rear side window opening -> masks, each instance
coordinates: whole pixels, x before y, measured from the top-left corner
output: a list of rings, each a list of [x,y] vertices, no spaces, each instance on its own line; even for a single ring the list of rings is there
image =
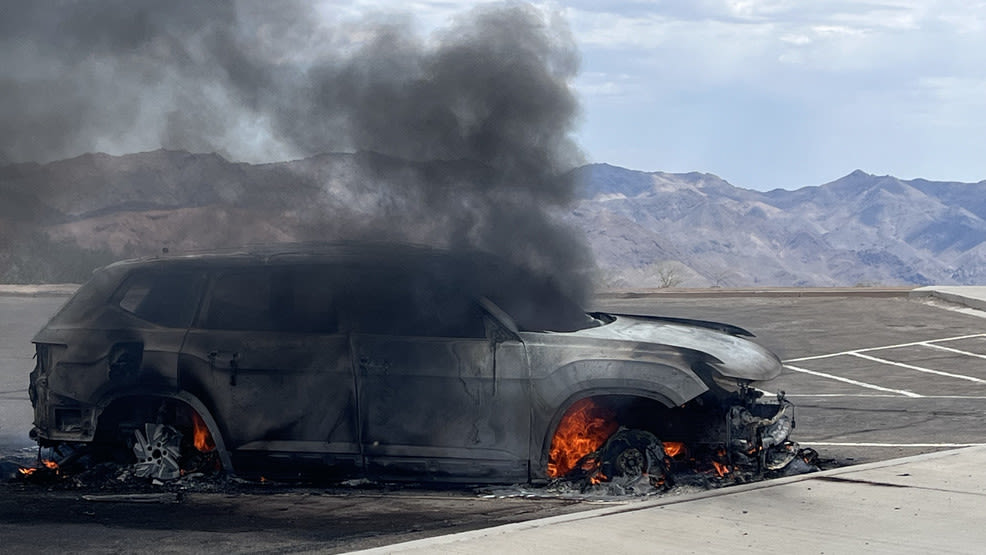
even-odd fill
[[[204,279],[202,273],[191,271],[148,271],[136,273],[126,280],[115,296],[117,306],[143,320],[163,326],[180,328],[189,326],[194,318]]]

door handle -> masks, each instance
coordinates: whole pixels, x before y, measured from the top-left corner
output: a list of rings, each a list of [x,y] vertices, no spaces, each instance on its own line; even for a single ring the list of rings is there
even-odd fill
[[[378,360],[365,356],[360,356],[359,361],[359,366],[362,371],[374,370],[381,371],[385,374],[388,372],[391,365],[388,359]]]
[[[208,357],[210,361],[210,365],[215,369],[219,365],[228,365],[230,372],[230,385],[234,387],[237,383],[238,360],[239,356],[239,352],[234,352],[218,350],[209,352]]]

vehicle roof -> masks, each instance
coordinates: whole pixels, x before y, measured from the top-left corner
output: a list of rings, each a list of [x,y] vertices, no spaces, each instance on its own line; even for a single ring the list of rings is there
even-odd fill
[[[320,262],[375,262],[398,261],[402,259],[429,259],[442,260],[454,257],[458,261],[463,261],[507,264],[504,260],[485,252],[472,249],[449,249],[410,243],[375,241],[341,241],[335,242],[278,243],[174,253],[164,253],[153,256],[119,261],[109,265],[105,269],[131,269],[137,267],[164,265],[191,265],[216,266],[248,264],[291,263]]]
[[[80,320],[80,314],[105,301],[132,272],[166,270],[219,270],[236,267],[276,266],[319,264],[369,265],[372,271],[355,276],[363,286],[391,288],[396,282],[412,288],[418,284],[435,283],[439,292],[443,286],[476,297],[492,298],[511,315],[521,329],[567,331],[585,327],[587,317],[579,303],[569,298],[559,289],[554,276],[540,273],[489,253],[473,249],[445,249],[414,244],[377,241],[347,241],[339,242],[273,244],[175,254],[163,253],[157,256],[116,262],[95,272],[92,277],[51,321]]]

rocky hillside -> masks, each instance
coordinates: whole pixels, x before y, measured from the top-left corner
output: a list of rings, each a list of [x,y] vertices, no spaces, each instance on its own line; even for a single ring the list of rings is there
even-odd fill
[[[739,286],[762,285],[969,284],[986,282],[986,181],[975,184],[908,181],[856,171],[832,183],[790,191],[761,192],[737,188],[711,174],[644,173],[597,163],[574,170],[581,194],[569,212],[558,215],[587,237],[606,286]],[[0,282],[83,280],[93,266],[121,257],[258,242],[327,239],[353,235],[369,217],[385,216],[394,236],[427,238],[434,226],[426,207],[435,202],[455,203],[455,180],[490,180],[484,168],[465,163],[409,163],[372,154],[332,154],[284,163],[257,165],[230,162],[216,155],[163,150],[116,157],[97,153],[48,164],[17,164],[0,167]],[[399,187],[403,180],[426,180],[440,184],[413,204],[402,202],[380,184]],[[367,235],[387,235],[387,228],[377,227]],[[464,216],[463,225],[482,225]]]
[[[974,184],[900,180],[891,176],[873,176],[858,170],[838,180],[818,187],[760,192],[737,188],[711,174],[695,174],[644,173],[598,163],[576,170],[583,185],[583,198],[571,219],[586,232],[601,266],[607,269],[609,282],[621,285],[660,285],[660,271],[676,273],[684,285],[716,285],[725,286],[780,285],[809,286],[891,284],[973,284],[986,282],[986,181]]]

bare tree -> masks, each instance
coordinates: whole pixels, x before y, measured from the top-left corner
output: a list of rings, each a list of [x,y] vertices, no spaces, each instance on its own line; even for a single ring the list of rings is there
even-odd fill
[[[657,269],[657,275],[659,279],[659,288],[669,288],[678,286],[682,283],[683,279],[677,268],[670,264],[661,264]]]
[[[730,275],[731,271],[727,269],[721,269],[723,270],[718,270],[712,273],[711,277],[712,283],[712,288],[719,288],[723,287],[727,279]]]

